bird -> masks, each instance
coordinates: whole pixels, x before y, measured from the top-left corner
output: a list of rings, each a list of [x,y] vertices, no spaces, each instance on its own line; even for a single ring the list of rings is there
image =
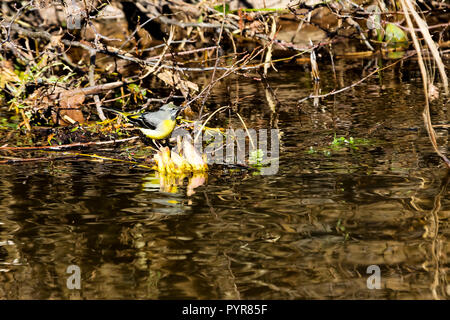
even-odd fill
[[[103,109],[122,115],[131,123],[142,132],[145,137],[155,140],[161,140],[167,138],[175,128],[177,115],[182,110],[173,103],[169,103],[162,106],[159,110],[155,111],[146,112],[139,114],[129,114],[116,110],[102,107]]]

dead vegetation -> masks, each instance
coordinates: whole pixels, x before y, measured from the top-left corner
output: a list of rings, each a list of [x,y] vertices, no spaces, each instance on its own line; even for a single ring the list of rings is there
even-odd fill
[[[315,104],[328,95],[337,94],[353,86],[320,94],[320,65],[340,57],[377,55],[390,59],[409,59],[417,55],[423,74],[427,105],[424,112],[425,124],[435,149],[449,167],[449,162],[436,145],[429,113],[428,101],[438,93],[448,94],[448,80],[441,57],[450,45],[448,34],[448,12],[450,5],[444,1],[336,1],[332,0],[266,1],[158,1],[144,0],[124,1],[78,0],[54,1],[48,0],[14,1],[5,0],[1,2],[0,31],[0,84],[3,115],[14,114],[18,117],[17,130],[23,134],[34,135],[33,144],[38,145],[67,144],[92,140],[117,139],[127,135],[120,122],[107,120],[101,106],[130,111],[149,109],[170,101],[183,106],[185,118],[202,119],[207,101],[213,87],[228,76],[235,74],[266,82],[275,112],[279,103],[266,78],[267,74],[277,70],[277,65],[289,63],[302,64],[311,69],[311,81],[316,82],[314,92],[304,99],[314,99]],[[206,72],[210,80],[206,86],[193,82],[193,74]],[[435,63],[439,76],[427,76]],[[12,143],[10,138],[0,137],[3,145]],[[96,129],[87,130],[88,125]]]

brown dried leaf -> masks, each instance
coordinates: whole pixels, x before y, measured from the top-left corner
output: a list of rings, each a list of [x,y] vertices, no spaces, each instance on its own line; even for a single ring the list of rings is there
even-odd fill
[[[176,88],[180,90],[184,96],[187,96],[190,90],[194,91],[192,92],[196,92],[199,90],[198,86],[194,83],[190,81],[186,80],[182,80],[179,76],[179,75],[168,70],[166,70],[159,73],[158,74],[158,78],[160,79],[168,85]]]
[[[81,106],[85,99],[85,95],[82,93],[73,94],[71,91],[65,91],[60,94],[60,100],[59,102],[60,106],[56,108],[56,112],[52,116],[54,122],[59,125],[69,125],[70,121],[65,120],[63,116],[67,116],[71,119],[79,123],[85,122],[85,120],[81,110]]]
[[[12,62],[8,60],[3,60],[1,61],[0,62],[0,88],[3,89],[7,83],[15,82],[19,82],[20,80],[18,76],[14,73],[13,66]]]
[[[63,35],[53,35],[51,37],[49,45],[54,48],[60,47],[58,48],[62,49],[64,48],[64,44],[61,41]]]
[[[256,20],[252,22],[248,27],[250,30],[250,34],[253,35],[257,34],[258,33],[264,32],[264,24],[261,22]]]

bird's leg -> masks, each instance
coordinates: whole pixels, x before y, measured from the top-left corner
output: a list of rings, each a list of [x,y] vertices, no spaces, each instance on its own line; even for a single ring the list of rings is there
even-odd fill
[[[162,150],[162,148],[161,144],[160,144],[156,141],[158,140],[152,139],[153,142],[156,147],[160,150]]]

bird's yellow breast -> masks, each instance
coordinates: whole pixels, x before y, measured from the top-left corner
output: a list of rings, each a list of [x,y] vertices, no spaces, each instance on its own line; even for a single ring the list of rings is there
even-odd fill
[[[169,120],[164,120],[158,125],[156,129],[152,130],[152,129],[139,128],[144,135],[152,139],[158,140],[161,139],[167,138],[172,132],[175,126],[176,122],[176,121],[168,119]]]

